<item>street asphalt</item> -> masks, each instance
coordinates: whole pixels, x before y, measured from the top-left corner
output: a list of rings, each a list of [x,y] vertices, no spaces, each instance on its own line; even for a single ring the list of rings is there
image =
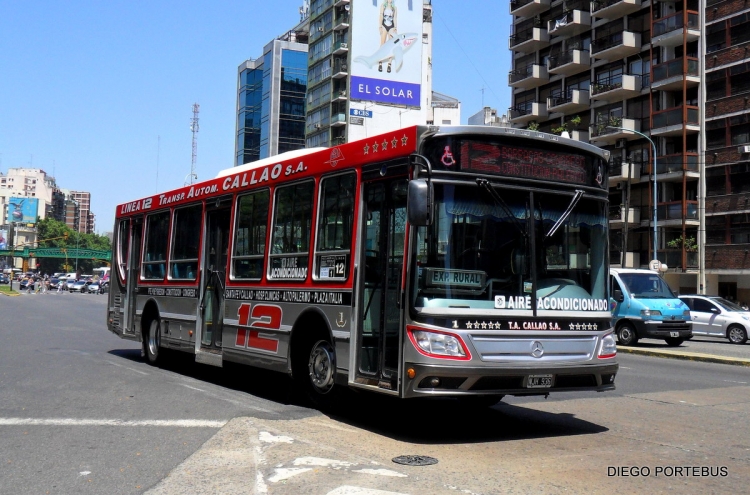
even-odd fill
[[[145,493],[152,495],[238,493],[268,494],[269,489],[265,482],[256,476],[256,466],[263,456],[265,442],[274,437],[267,432],[268,427],[260,424],[251,418],[240,417],[231,420],[197,451],[171,472],[166,478]],[[741,356],[750,355],[744,350],[750,343],[740,346],[732,345],[726,342],[697,338],[677,347],[669,347],[659,341],[644,340],[634,347],[618,346],[618,352],[665,358],[697,361],[750,367],[750,359]],[[344,485],[326,495],[404,495],[396,492]],[[0,292],[6,295],[20,295]]]

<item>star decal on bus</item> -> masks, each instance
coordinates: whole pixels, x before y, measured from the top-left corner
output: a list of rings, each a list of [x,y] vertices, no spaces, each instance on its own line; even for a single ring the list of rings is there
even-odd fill
[[[365,155],[369,154],[369,150],[370,148],[368,144],[365,144],[365,145],[363,149]]]
[[[388,142],[384,139],[383,143],[382,141],[381,149],[384,151],[388,149]]]
[[[391,142],[391,148],[394,149],[396,148],[398,144],[398,140],[394,137]]]
[[[379,146],[377,142],[375,142],[374,144],[373,142],[372,148],[374,153],[378,152],[378,146]]]
[[[401,139],[402,146],[406,146],[408,141],[408,137],[404,134],[404,135]]]

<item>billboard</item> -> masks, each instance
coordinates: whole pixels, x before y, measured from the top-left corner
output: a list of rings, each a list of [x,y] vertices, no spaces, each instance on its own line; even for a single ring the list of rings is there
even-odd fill
[[[0,250],[3,250],[8,249],[8,234],[7,230],[3,229],[0,229]]]
[[[36,223],[38,214],[38,198],[26,198],[10,197],[8,203],[8,222],[29,223]]]
[[[418,0],[352,0],[352,6],[350,51],[352,61],[350,94],[352,99],[415,107],[420,107],[422,40],[422,10],[423,2]]]

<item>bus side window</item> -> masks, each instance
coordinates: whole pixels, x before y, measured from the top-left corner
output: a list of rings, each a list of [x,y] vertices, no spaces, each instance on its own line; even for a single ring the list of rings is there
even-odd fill
[[[232,253],[231,272],[231,278],[236,279],[261,280],[263,274],[264,258],[266,245],[270,191],[266,189],[240,197],[237,202],[236,221],[234,232],[234,241]]]
[[[346,280],[351,266],[350,252],[351,248],[354,214],[354,201],[356,189],[356,175],[354,171],[324,178],[321,182],[319,209],[317,219],[317,229],[315,259],[315,274],[319,280]]]
[[[147,280],[163,280],[166,273],[166,255],[169,236],[170,213],[167,211],[154,214],[148,216],[146,226],[146,249],[143,258],[143,268],[142,277]]]
[[[195,279],[188,272],[195,273],[199,256],[199,242],[202,225],[202,204],[176,209],[174,213],[172,243],[170,261],[171,268],[170,273],[170,279]]]

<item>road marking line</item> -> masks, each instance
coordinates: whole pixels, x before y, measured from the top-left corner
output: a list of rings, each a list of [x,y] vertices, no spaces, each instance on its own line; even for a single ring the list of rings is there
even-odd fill
[[[185,384],[180,384],[185,387],[196,391],[205,392],[205,390],[195,387]]]
[[[223,427],[228,421],[194,420],[129,420],[85,419],[59,418],[40,419],[30,418],[0,418],[0,426],[20,426],[24,425],[43,426],[154,426],[179,427],[195,428],[196,427],[219,428]]]
[[[144,375],[148,375],[148,373],[125,366],[115,363],[111,361],[106,361],[111,365],[127,369],[128,370]]]

